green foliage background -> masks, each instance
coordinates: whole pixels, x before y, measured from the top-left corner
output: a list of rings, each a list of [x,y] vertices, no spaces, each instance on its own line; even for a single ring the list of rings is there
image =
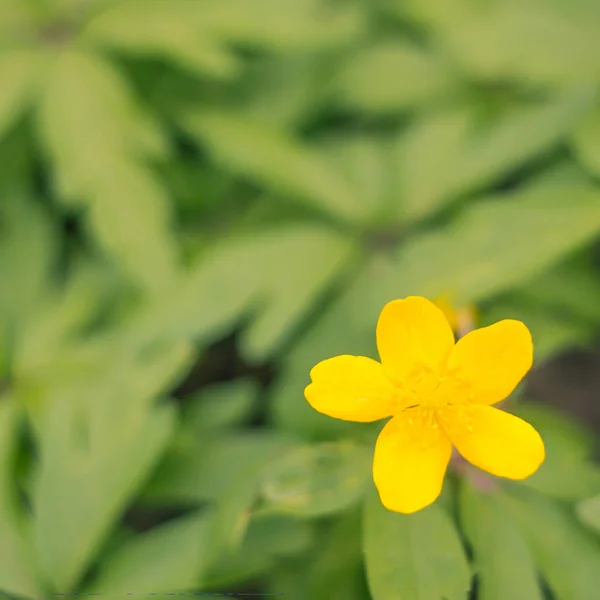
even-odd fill
[[[1,334],[0,464],[0,589],[3,597],[38,599],[71,594],[131,595],[225,592],[284,594],[290,600],[456,600],[470,596],[483,600],[592,600],[600,587],[600,470],[593,460],[593,437],[583,427],[534,404],[514,407],[540,429],[547,444],[548,460],[536,475],[518,485],[500,482],[491,494],[454,473],[436,505],[409,517],[383,510],[369,474],[376,427],[333,421],[313,412],[302,397],[310,367],[337,353],[376,355],[374,326],[384,303],[404,295],[450,296],[457,305],[477,304],[483,324],[511,316],[525,321],[534,334],[537,365],[569,348],[590,346],[600,331],[600,279],[595,260],[600,232],[600,4],[590,0],[0,0],[0,289]]]

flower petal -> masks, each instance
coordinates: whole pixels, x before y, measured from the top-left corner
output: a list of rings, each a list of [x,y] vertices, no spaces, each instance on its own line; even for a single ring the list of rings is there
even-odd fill
[[[367,422],[375,421],[390,416],[396,393],[394,386],[385,375],[381,364],[367,357],[342,355],[319,362],[310,372],[312,383],[305,388],[305,397],[312,407],[319,412],[332,417],[348,421]]]
[[[390,510],[402,513],[410,513],[415,512],[433,503],[441,492],[444,477],[451,454],[451,443],[436,421],[432,411],[417,407],[403,412],[389,421],[380,433],[376,443],[374,459],[373,476],[383,505]]]
[[[514,389],[532,366],[533,358],[533,345],[531,335],[528,329],[522,322],[515,320],[504,320],[489,326],[472,331],[459,340],[450,355],[445,372],[445,380],[440,387],[439,395],[452,404],[456,400],[490,405],[505,399]]]
[[[438,420],[457,450],[465,459],[481,469],[494,475],[511,479],[521,480],[533,474],[545,459],[544,444],[538,432],[527,422],[513,415],[490,406],[478,405],[464,405],[462,406],[449,406],[438,411]]]
[[[442,310],[426,298],[412,296],[390,302],[382,309],[376,329],[378,349],[386,374],[399,385],[417,391],[434,390],[454,345],[454,334]]]

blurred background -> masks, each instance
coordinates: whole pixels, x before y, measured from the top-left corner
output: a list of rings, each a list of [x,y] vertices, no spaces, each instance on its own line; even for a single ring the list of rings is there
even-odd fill
[[[536,366],[513,400],[544,435],[549,452],[546,466],[523,485],[546,501],[578,506],[571,523],[549,508],[524,534],[533,555],[514,553],[515,560],[536,566],[471,596],[480,600],[594,600],[599,588],[600,471],[591,458],[600,421],[600,5],[596,0],[0,0],[0,596],[13,599],[95,594],[110,597],[176,593],[283,595],[290,600],[464,599],[469,574],[459,594],[443,586],[400,594],[398,580],[373,582],[371,538],[361,536],[362,500],[373,489],[370,471],[376,427],[335,421],[315,413],[302,397],[312,365],[337,353],[376,356],[375,323],[385,302],[411,294],[444,299],[453,311],[467,311],[477,327],[505,318],[523,319],[534,335]],[[467,547],[480,548],[462,519],[453,519],[452,531],[466,529]],[[426,557],[446,538],[431,537],[417,556]],[[479,513],[478,528],[492,528],[500,517]],[[510,561],[520,531],[500,546]],[[410,577],[407,563],[394,577]]]

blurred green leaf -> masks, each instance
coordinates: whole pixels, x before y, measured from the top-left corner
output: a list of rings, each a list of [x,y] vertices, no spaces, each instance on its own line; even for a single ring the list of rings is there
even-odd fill
[[[353,221],[360,220],[365,212],[365,208],[346,180],[319,160],[317,153],[286,132],[251,116],[232,111],[203,111],[185,116],[183,126],[203,143],[218,162],[229,170],[259,183],[269,190],[298,201],[303,201],[340,219]]]
[[[435,298],[445,292],[451,294],[459,304],[477,302],[525,281],[582,246],[596,235],[600,229],[600,192],[584,180],[575,179],[568,181],[540,181],[518,191],[481,200],[463,211],[447,225],[440,230],[425,234],[406,243],[398,254],[397,266],[400,286],[395,297],[408,293],[416,293]]]
[[[83,377],[79,373],[46,382],[43,405],[30,408],[34,426],[41,450],[41,462],[35,476],[33,500],[37,509],[34,527],[37,549],[47,575],[57,589],[73,589],[114,522],[127,503],[147,477],[165,449],[174,428],[173,406],[152,407],[152,402],[172,381],[190,361],[188,349],[177,345],[169,349],[161,348],[159,353],[126,356],[132,350],[107,347],[108,356]]]
[[[308,596],[313,600],[353,600],[361,597],[360,588],[357,584],[357,575],[361,574],[363,566],[361,539],[361,511],[351,511],[343,514],[330,523],[328,527],[322,530],[311,558],[310,568],[311,576],[308,587]]]
[[[365,504],[364,537],[363,543],[369,586],[374,600],[455,600],[466,599],[470,586],[470,569],[458,534],[451,520],[440,507],[433,505],[409,516],[389,511],[383,507],[377,494],[374,490]]]
[[[528,546],[519,529],[509,513],[495,499],[494,492],[481,492],[477,490],[466,480],[461,483],[460,499],[461,522],[474,554],[475,571],[478,579],[478,600],[542,600],[543,596],[539,586],[535,565]]]
[[[207,500],[217,500],[225,495],[228,489],[237,485],[244,477],[245,472],[252,472],[257,492],[263,471],[287,450],[296,447],[297,442],[286,434],[275,431],[256,432],[248,431],[218,431],[210,435],[200,432],[194,437],[180,437],[179,433],[174,437],[180,441],[170,448],[145,489],[143,496],[148,502],[165,504],[174,503],[194,503]]]
[[[582,523],[596,532],[600,532],[600,494],[589,498],[588,498],[579,502],[576,507],[576,513]]]
[[[337,442],[308,446],[293,451],[283,456],[269,467],[265,473],[261,487],[261,492],[265,505],[265,510],[292,514],[308,518],[342,511],[355,504],[364,495],[371,480],[372,448],[362,447],[350,442]]]
[[[47,152],[54,164],[57,187],[64,201],[87,206],[91,230],[98,241],[136,279],[150,289],[160,289],[172,279],[176,258],[176,251],[169,227],[168,201],[165,192],[142,163],[143,158],[164,154],[164,142],[153,123],[135,106],[125,82],[118,71],[107,61],[91,54],[70,51],[59,54],[50,65],[42,91],[38,113],[39,134]]]
[[[169,297],[144,317],[148,327],[157,320],[163,323],[165,330],[178,337],[206,340],[214,339],[249,313],[255,317],[241,335],[241,348],[244,355],[251,361],[263,360],[285,342],[311,310],[325,290],[334,283],[354,256],[355,248],[351,241],[322,226],[293,224],[235,236],[228,236],[207,249],[184,278],[176,298]]]
[[[334,84],[339,104],[364,111],[378,113],[394,113],[414,108],[421,109],[429,103],[446,98],[457,89],[456,79],[446,65],[432,55],[425,52],[417,46],[400,39],[392,40],[384,39],[356,52],[342,68]]]
[[[598,176],[600,173],[600,104],[597,102],[579,122],[573,130],[571,138],[571,145],[578,158],[585,168],[593,175]]]
[[[88,24],[83,33],[83,39],[107,48],[115,49],[135,55],[153,55],[173,61],[183,67],[198,73],[228,78],[236,74],[240,66],[236,58],[211,32],[199,27],[199,22],[189,19],[189,8],[179,2],[155,0],[150,4],[143,4],[138,0],[127,0],[111,5]],[[140,11],[143,11],[144,18],[140,19]],[[203,10],[198,6],[197,10],[200,14]]]
[[[42,599],[43,592],[38,583],[28,519],[24,519],[18,507],[13,472],[13,463],[19,432],[20,412],[13,398],[4,394],[0,398],[0,589],[7,593],[27,598]]]
[[[253,518],[250,522],[242,544],[236,552],[227,552],[221,555],[206,574],[202,581],[202,589],[224,589],[270,572],[278,567],[278,559],[289,557],[305,550],[313,541],[313,528],[309,521],[300,521],[284,515],[260,515]]]
[[[205,564],[206,547],[214,541],[207,536],[210,513],[205,512],[180,518],[153,528],[146,533],[140,534],[127,541],[110,557],[100,567],[98,573],[85,588],[92,593],[127,595],[133,590],[138,594],[165,594],[185,591],[196,588],[203,575]]]
[[[318,301],[325,290],[337,281],[354,257],[355,248],[352,242],[325,228],[301,226],[281,228],[277,230],[263,232],[254,249],[253,261],[257,265],[264,265],[257,275],[261,288],[258,304],[260,312],[241,336],[241,349],[245,356],[254,361],[263,359],[279,347],[289,336],[290,328],[298,323]]]
[[[364,29],[363,11],[355,4],[331,4],[324,0],[232,0],[210,0],[204,2],[201,10],[193,8],[194,15],[190,14],[190,18],[196,18],[217,35],[236,44],[285,53],[331,49],[348,44],[355,40]]]
[[[528,421],[541,433],[546,449],[546,457],[544,462],[536,473],[519,484],[559,499],[568,500],[579,500],[600,492],[600,468],[591,461],[592,444],[590,440],[590,433],[570,420],[567,416],[543,407],[531,403],[518,405],[513,412]]]
[[[597,323],[600,323],[600,281],[597,268],[587,257],[575,257],[575,260],[570,260],[544,272],[541,276],[537,277],[515,291],[518,296],[538,305],[546,306],[569,315]]]
[[[49,273],[55,265],[58,252],[56,232],[46,211],[31,199],[23,194],[14,193],[4,197],[0,205],[0,225],[3,234],[0,240],[0,278],[5,282],[0,293],[0,308],[11,325],[24,326],[46,292],[49,281]]]
[[[198,434],[204,431],[210,432],[240,424],[243,420],[249,417],[252,412],[257,392],[257,385],[250,379],[238,379],[233,381],[206,387],[191,398],[186,397],[182,420],[182,427],[191,433]]]
[[[502,495],[500,499],[517,521],[527,540],[538,566],[557,600],[587,600],[595,595],[600,584],[600,573],[597,568],[600,560],[600,546],[595,538],[581,527],[568,509],[539,494],[527,493],[523,490],[518,495],[514,492],[509,495]]]
[[[465,69],[477,79],[507,81],[515,81],[528,85],[567,85],[589,80],[597,75],[600,64],[597,31],[600,21],[600,12],[594,2],[574,2],[565,10],[561,2],[547,2],[541,0],[490,2],[474,10],[469,0],[455,0],[440,2],[417,2],[411,0],[408,4],[412,13],[428,23],[439,44]]]
[[[0,140],[4,134],[8,130],[24,111],[32,97],[37,74],[41,66],[43,57],[41,53],[31,50],[17,49],[19,50],[4,51],[0,52],[0,81],[2,81],[2,93],[0,97]]]
[[[581,89],[542,103],[518,105],[499,112],[487,120],[482,120],[471,105],[448,110],[444,109],[422,117],[398,138],[397,158],[400,170],[398,175],[402,201],[399,208],[407,219],[418,219],[428,216],[460,195],[480,190],[555,147],[591,103],[592,97],[588,89]]]

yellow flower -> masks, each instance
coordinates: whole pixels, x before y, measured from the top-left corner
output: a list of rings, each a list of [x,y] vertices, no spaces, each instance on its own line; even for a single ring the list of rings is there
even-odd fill
[[[382,310],[376,329],[377,344],[381,363],[366,357],[341,355],[320,362],[311,371],[311,384],[305,388],[305,397],[312,407],[323,414],[348,421],[371,422],[392,416],[378,437],[374,453],[373,476],[382,502],[389,510],[410,514],[432,504],[440,494],[453,445],[463,457],[474,465],[494,475],[512,479],[524,479],[536,471],[545,458],[544,444],[537,431],[528,422],[491,406],[508,396],[532,366],[533,348],[530,332],[521,321],[506,320],[469,332],[457,342],[443,312],[430,301],[421,297],[409,297],[388,303]]]

